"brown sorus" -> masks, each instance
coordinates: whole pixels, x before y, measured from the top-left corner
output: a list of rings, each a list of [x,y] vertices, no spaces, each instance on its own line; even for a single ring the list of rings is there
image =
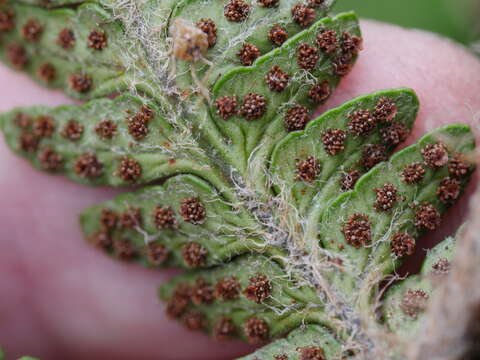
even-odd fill
[[[216,44],[217,38],[217,28],[215,22],[211,19],[207,18],[203,18],[195,24],[201,30],[207,35],[207,39],[209,46],[209,48],[211,48]]]
[[[305,4],[297,3],[291,10],[292,15],[294,22],[301,26],[302,27],[307,27],[312,24],[315,20],[316,14],[314,9],[309,7]]]
[[[336,56],[333,61],[332,63],[333,67],[333,72],[335,75],[342,76],[349,74],[353,66],[352,61],[352,57],[349,55],[343,54],[339,54],[341,55]]]
[[[244,289],[243,293],[246,298],[257,303],[258,304],[262,303],[265,299],[269,297],[271,293],[272,287],[270,280],[263,274],[257,274],[249,278],[249,285]]]
[[[98,136],[103,140],[111,139],[112,137],[116,135],[117,131],[117,127],[116,123],[111,120],[104,120],[100,122],[95,126],[95,131]]]
[[[441,216],[437,209],[431,204],[427,203],[423,203],[417,207],[415,215],[415,219],[414,223],[416,227],[422,230],[435,230],[440,224],[441,220]]]
[[[376,199],[374,203],[374,208],[378,211],[387,211],[391,210],[399,198],[397,189],[393,184],[386,183],[383,187],[379,188],[374,188],[373,190],[376,194]]]
[[[321,29],[319,33],[317,34],[316,39],[316,43],[319,48],[324,52],[329,55],[335,53],[338,48],[338,45],[337,34],[335,30]]]
[[[327,79],[312,85],[308,93],[309,98],[314,102],[318,104],[321,103],[326,100],[330,96],[331,92],[330,85]]]
[[[206,260],[208,253],[207,249],[205,249],[201,244],[191,241],[193,242],[188,242],[184,244],[181,250],[182,256],[186,265],[193,268],[194,268],[206,265]]]
[[[75,36],[73,30],[72,30],[68,28],[63,28],[59,33],[56,42],[59,46],[66,50],[72,49],[74,47],[75,41]]]
[[[288,360],[288,356],[285,354],[277,354],[275,355],[274,355],[273,359],[276,360]]]
[[[420,313],[426,309],[428,303],[429,295],[425,291],[420,289],[416,290],[409,289],[404,295],[401,302],[400,307],[403,313],[411,318],[416,319]]]
[[[253,63],[260,55],[260,50],[255,45],[248,43],[243,43],[242,46],[237,54],[240,60],[240,63],[245,66],[249,66],[253,64]]]
[[[114,253],[116,257],[122,260],[128,261],[131,260],[136,257],[138,253],[133,243],[128,239],[124,238],[119,238],[121,239],[114,239],[113,241],[113,245]]]
[[[93,85],[92,77],[87,74],[79,73],[77,74],[73,74],[69,76],[69,85],[71,89],[80,93],[85,93],[91,90]]]
[[[309,156],[304,160],[297,161],[296,165],[297,169],[297,173],[295,179],[310,183],[314,181],[317,178],[321,171],[319,161],[315,158],[313,156]]]
[[[177,229],[177,220],[171,206],[163,206],[157,205],[154,209],[153,216],[154,222],[157,229],[164,230],[164,229],[173,230]]]
[[[286,113],[284,119],[284,123],[285,129],[289,132],[301,130],[304,130],[307,124],[310,120],[309,110],[305,107],[301,105],[296,104],[289,109]]]
[[[460,182],[456,179],[450,177],[446,177],[439,183],[436,194],[440,201],[446,204],[454,202],[458,198],[460,194],[461,188]]]
[[[116,228],[118,218],[118,214],[112,210],[104,208],[101,211],[99,219],[101,227],[106,230],[112,230]]]
[[[278,6],[280,0],[257,0],[258,4],[263,7],[274,7]]]
[[[322,348],[313,346],[308,346],[310,347],[303,347],[297,348],[297,350],[300,354],[299,360],[326,360],[326,357],[324,352]]]
[[[249,343],[254,344],[263,342],[267,340],[269,336],[269,328],[267,323],[263,320],[255,317],[251,317],[245,322],[244,327],[244,332],[246,336]]]
[[[204,304],[208,304],[212,303],[215,299],[214,291],[214,287],[208,282],[202,278],[197,278],[194,286],[192,286],[191,299],[193,303],[197,305]]]
[[[459,154],[455,154],[448,164],[448,169],[450,177],[461,179],[467,175],[470,169],[470,164],[464,160],[462,156]]]
[[[402,181],[408,184],[415,184],[420,182],[423,178],[425,174],[425,170],[423,167],[422,163],[418,162],[414,162],[406,166],[402,173]]]
[[[96,247],[103,249],[109,249],[112,245],[112,240],[109,233],[103,229],[96,232],[89,237],[89,241]]]
[[[344,130],[338,129],[327,129],[322,132],[321,136],[325,151],[331,155],[335,155],[339,152],[343,150],[345,146],[346,134]]]
[[[124,213],[120,214],[118,222],[118,225],[123,229],[130,228],[134,228],[142,225],[142,221],[141,212],[140,208],[129,206]]]
[[[13,119],[13,123],[18,127],[22,129],[25,129],[29,128],[32,123],[32,117],[27,114],[20,112],[18,113],[17,113]]]
[[[75,162],[74,170],[77,175],[84,178],[89,178],[89,179],[98,177],[103,174],[103,164],[98,161],[97,156],[93,153],[85,153],[77,158]]]
[[[147,136],[149,132],[148,125],[149,120],[145,117],[143,112],[139,112],[129,117],[128,116],[127,121],[128,133],[136,140],[140,140]]]
[[[386,97],[381,97],[378,101],[376,105],[372,115],[378,122],[383,123],[388,123],[394,120],[398,112],[397,105],[390,99]]]
[[[274,44],[279,46],[283,44],[288,38],[288,34],[285,28],[279,25],[280,24],[276,24],[274,25],[273,25],[268,34],[268,37],[270,41]]]
[[[121,157],[121,159],[116,173],[123,181],[131,183],[135,182],[140,178],[142,173],[142,169],[141,165],[138,161],[133,158],[128,156]]]
[[[343,191],[352,190],[360,177],[360,172],[357,170],[351,170],[346,172],[342,173],[340,180],[341,188]]]
[[[407,233],[395,233],[391,240],[391,249],[395,256],[400,258],[411,255],[413,254],[415,247],[415,239]]]
[[[40,137],[51,137],[56,127],[54,119],[49,116],[43,115],[38,117],[34,120],[33,127],[33,132],[35,136]]]
[[[436,143],[434,144],[430,144],[425,146],[421,151],[423,157],[426,165],[431,168],[439,168],[445,166],[448,162],[448,152],[446,146],[442,143]]]
[[[347,243],[352,246],[356,248],[360,248],[365,246],[369,244],[371,240],[371,223],[367,215],[358,213],[354,213],[348,220],[344,225],[342,229],[345,238]]]
[[[11,64],[18,69],[22,69],[27,65],[28,61],[28,57],[27,53],[25,49],[22,45],[16,43],[12,43],[7,45],[6,50],[6,55]]]
[[[268,72],[265,78],[266,83],[270,90],[277,92],[282,92],[287,86],[289,81],[290,75],[286,72],[282,71],[278,65],[274,65]]]
[[[186,328],[192,331],[202,330],[202,329],[206,327],[207,323],[207,321],[205,315],[201,312],[197,310],[193,310],[189,311],[183,315],[182,320]]]
[[[304,42],[298,46],[297,51],[297,62],[298,66],[305,70],[312,71],[315,67],[319,58],[319,53],[317,48],[308,44]]]
[[[206,217],[206,210],[204,205],[198,197],[189,197],[181,201],[180,212],[185,221],[194,224],[199,224],[203,223]]]
[[[394,147],[406,140],[410,132],[410,131],[405,124],[399,122],[395,122],[390,125],[380,130],[380,134],[382,138],[383,143],[387,146]]]
[[[26,152],[31,153],[35,152],[37,149],[39,141],[38,137],[37,137],[31,133],[26,131],[23,131],[21,135],[20,134],[19,143],[20,149]]]
[[[50,147],[47,147],[39,151],[38,158],[40,165],[44,170],[49,171],[56,171],[60,169],[63,165],[63,161],[64,161],[63,157]]]
[[[29,19],[22,27],[21,32],[23,38],[27,41],[33,42],[37,42],[39,39],[43,31],[43,27],[37,20],[33,19]]]
[[[434,275],[446,275],[450,272],[451,266],[451,264],[449,260],[445,258],[440,258],[436,263],[432,265],[432,271]]]
[[[6,8],[8,9],[1,9],[0,12],[0,32],[8,32],[14,29],[15,27],[15,15],[12,9]]]
[[[264,96],[258,94],[252,93],[248,93],[250,94],[245,95],[243,100],[243,104],[241,105],[240,112],[245,119],[249,120],[253,120],[258,119],[262,117],[266,111],[266,100]]]
[[[227,4],[224,9],[224,16],[230,21],[235,22],[239,22],[244,21],[248,16],[250,11],[251,5],[246,2],[242,0],[230,0]]]
[[[105,32],[100,30],[92,30],[88,36],[87,45],[91,49],[99,51],[104,49],[108,44],[107,36]]]
[[[74,141],[76,141],[80,139],[82,135],[84,130],[84,126],[77,121],[73,120],[69,120],[64,126],[61,132],[62,136],[69,140]]]
[[[219,281],[217,283],[215,286],[215,296],[223,301],[227,301],[236,299],[239,297],[240,289],[240,284],[234,276],[230,278],[226,278]]]
[[[325,1],[326,0],[308,0],[307,3],[309,7],[319,7],[323,5],[324,5]]]
[[[158,242],[151,242],[147,245],[146,252],[146,256],[149,264],[156,266],[159,266],[165,263],[166,260],[168,259],[169,251],[166,247],[166,246]]]
[[[47,63],[42,65],[38,68],[37,73],[38,77],[47,83],[50,83],[55,80],[56,76],[56,71],[55,67],[51,64]]]
[[[226,317],[221,317],[215,324],[213,329],[213,333],[215,340],[220,341],[226,341],[231,339],[235,336],[236,332],[236,328],[233,322],[230,318]]]
[[[353,35],[347,32],[343,32],[342,37],[342,49],[343,53],[347,54],[350,56],[358,55],[359,51],[363,50],[363,40],[360,36]]]
[[[222,119],[226,120],[233,116],[237,113],[237,98],[234,94],[234,96],[224,96],[217,99],[215,105],[217,108],[217,113]]]
[[[351,133],[356,136],[367,136],[372,133],[372,132],[376,126],[376,121],[369,110],[360,109],[353,112],[348,115],[348,119],[350,120],[348,124],[348,128]]]
[[[362,153],[362,163],[364,167],[368,170],[370,169],[379,163],[387,160],[387,155],[385,147],[381,145],[377,144],[368,144],[363,147]]]
[[[168,302],[166,308],[166,312],[169,317],[174,318],[179,318],[185,311],[190,303],[190,297],[191,289],[188,285],[184,284],[178,284],[172,296]]]

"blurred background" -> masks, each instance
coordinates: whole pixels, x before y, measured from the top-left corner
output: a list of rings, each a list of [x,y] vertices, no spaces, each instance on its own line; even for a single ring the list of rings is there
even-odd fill
[[[375,19],[400,25],[406,27],[418,28],[427,30],[441,34],[466,45],[471,46],[480,53],[480,6],[480,0],[342,0],[337,2],[334,12],[346,11],[354,9],[361,17]]]

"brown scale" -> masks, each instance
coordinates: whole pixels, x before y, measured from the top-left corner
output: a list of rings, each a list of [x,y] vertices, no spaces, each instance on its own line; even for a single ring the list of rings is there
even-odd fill
[[[470,170],[470,164],[464,160],[460,154],[455,154],[448,164],[448,169],[450,177],[456,178],[460,179],[466,176]]]
[[[319,48],[324,52],[329,55],[335,53],[337,50],[339,45],[338,43],[337,34],[335,30],[331,30],[323,29],[317,34],[316,39],[316,43]]]
[[[82,135],[84,130],[84,126],[77,121],[73,120],[70,120],[63,128],[61,132],[61,135],[67,139],[72,141],[76,141],[80,139]]]
[[[123,213],[119,215],[118,224],[120,228],[125,229],[130,228],[134,228],[142,225],[142,221],[141,212],[140,208],[129,206],[124,213]]]
[[[217,283],[215,286],[215,296],[220,299],[224,301],[236,300],[239,296],[240,290],[240,284],[234,276],[230,278],[226,278],[219,281]]]
[[[331,93],[329,82],[327,80],[323,80],[323,81],[317,83],[313,85],[312,86],[309,91],[308,94],[309,97],[314,103],[319,104],[323,102],[328,99]]]
[[[169,255],[169,251],[166,247],[166,246],[157,242],[152,242],[147,245],[146,250],[146,256],[149,263],[150,264],[155,266],[159,266],[163,264],[167,261]]]
[[[33,125],[33,132],[35,136],[40,137],[51,137],[54,132],[56,127],[55,122],[53,118],[49,116],[42,115],[35,119]]]
[[[361,175],[359,171],[357,170],[352,170],[342,173],[342,174],[340,178],[340,182],[341,188],[343,191],[352,190],[357,182]]]
[[[207,215],[205,207],[203,203],[196,197],[189,197],[181,201],[180,212],[185,221],[194,224],[199,224],[203,223]]]
[[[245,20],[249,16],[251,6],[246,2],[242,0],[230,0],[227,4],[224,9],[224,15],[229,21],[234,22],[240,22]]]
[[[259,319],[255,317],[250,317],[244,324],[244,332],[248,342],[252,344],[260,343],[268,340],[269,336],[269,328],[267,323],[263,320]]]
[[[27,65],[29,60],[28,57],[27,53],[25,49],[22,45],[14,43],[13,43],[6,45],[6,56],[11,64],[16,68],[19,69],[23,69]]]
[[[131,183],[135,182],[141,177],[142,173],[142,167],[138,161],[128,156],[124,156],[121,160],[118,166],[118,171],[117,169],[116,175],[120,177],[123,181]]]
[[[194,286],[192,286],[191,297],[192,302],[197,305],[206,304],[211,304],[215,299],[214,291],[214,287],[208,282],[202,278],[197,278]]]
[[[192,331],[196,331],[204,329],[207,325],[207,321],[205,316],[202,312],[195,310],[191,310],[184,314],[182,318],[182,321],[186,328]]]
[[[362,153],[362,165],[368,170],[370,169],[379,163],[388,159],[385,147],[381,145],[377,144],[368,144],[363,147]]]
[[[216,340],[221,342],[231,340],[236,334],[237,330],[233,322],[230,318],[226,317],[221,317],[215,324],[213,328],[213,335]]]
[[[348,115],[348,119],[350,120],[348,124],[348,128],[351,133],[356,136],[367,136],[372,133],[376,126],[376,120],[372,116],[370,110],[360,109],[353,112]]]
[[[380,134],[382,138],[383,143],[387,146],[394,147],[406,140],[409,134],[410,134],[410,130],[406,126],[404,123],[396,122],[391,124],[391,125],[380,130]]]
[[[415,290],[409,289],[404,295],[401,302],[400,307],[403,313],[411,318],[416,319],[420,313],[424,311],[428,305],[429,295],[424,291],[419,289]]]
[[[257,0],[258,4],[263,7],[268,7],[266,8],[274,7],[278,6],[280,0]]]
[[[217,113],[222,119],[226,120],[233,116],[237,113],[237,97],[235,96],[224,96],[217,99],[215,105],[217,108]]]
[[[266,101],[264,96],[258,94],[252,93],[246,94],[243,100],[243,104],[241,105],[240,112],[245,119],[250,120],[254,120],[258,119],[262,117],[266,111]]]
[[[437,196],[441,202],[446,204],[454,202],[458,198],[460,194],[461,188],[460,182],[456,179],[450,177],[446,177],[440,182],[436,192]]]
[[[68,28],[63,28],[59,33],[56,42],[59,46],[66,50],[72,49],[74,47],[75,43],[75,36],[73,30],[72,30]]]
[[[216,44],[217,38],[217,28],[215,22],[211,19],[207,19],[203,18],[198,22],[196,23],[196,27],[197,27],[201,30],[207,35],[207,39],[209,46],[209,48],[211,48]]]
[[[29,153],[33,153],[37,150],[39,142],[39,138],[34,135],[31,133],[25,131],[20,135],[19,139],[19,143],[20,149],[24,151]]]
[[[100,222],[101,227],[106,230],[112,230],[116,227],[118,219],[118,214],[112,210],[108,209],[102,209],[99,220]]]
[[[99,162],[95,154],[91,153],[85,153],[77,158],[75,162],[74,169],[75,173],[79,176],[84,178],[88,178],[90,179],[100,177],[103,173],[103,164]]]
[[[73,74],[69,76],[69,86],[71,89],[80,93],[85,93],[91,90],[93,86],[93,84],[92,77],[87,74],[80,73],[76,74]]]
[[[374,188],[373,190],[376,194],[376,199],[374,203],[374,208],[378,211],[383,211],[385,212],[391,210],[399,198],[397,188],[391,184],[387,183],[381,188]]]
[[[257,303],[258,304],[262,303],[265,299],[269,297],[271,293],[272,287],[270,280],[265,275],[261,274],[256,275],[249,278],[249,285],[244,289],[243,293],[246,297],[248,299]]]
[[[120,239],[114,239],[113,243],[113,247],[114,253],[116,257],[122,260],[127,261],[134,259],[138,254],[138,253],[135,247],[129,239],[122,238]]]
[[[284,118],[284,123],[285,129],[289,132],[301,130],[304,130],[307,124],[310,120],[309,110],[305,107],[297,104],[288,110]]]
[[[240,63],[245,66],[249,66],[253,64],[253,63],[261,54],[260,55],[260,50],[255,45],[248,43],[243,43],[242,46],[237,54],[240,60]]]
[[[368,217],[364,214],[356,213],[352,215],[344,225],[342,229],[346,242],[350,245],[356,248],[364,247],[370,243],[371,239],[371,223]]]
[[[50,171],[56,171],[62,168],[64,160],[63,157],[50,147],[48,147],[41,150],[38,155],[38,159],[43,170]]]
[[[171,206],[161,206],[157,205],[154,209],[153,216],[154,222],[157,229],[162,230],[166,229],[171,230],[177,230],[177,220]]]
[[[338,129],[328,129],[323,131],[321,135],[322,140],[326,152],[331,155],[335,155],[344,149],[345,145],[346,135],[345,131]]]
[[[270,30],[268,34],[268,37],[270,41],[274,44],[278,46],[282,45],[288,38],[288,34],[285,28],[279,25],[280,24],[275,24]]]
[[[287,72],[282,71],[278,65],[274,65],[269,71],[265,77],[265,81],[270,90],[277,92],[282,92],[288,85],[289,80],[290,76]]]
[[[313,346],[308,346],[310,347],[303,347],[297,348],[297,350],[300,354],[299,360],[325,360],[327,359],[324,352],[322,348]]]
[[[396,233],[391,240],[391,249],[395,256],[400,258],[414,254],[415,244],[416,242],[414,238],[407,233]]]
[[[89,35],[88,37],[87,44],[88,47],[94,50],[100,51],[107,47],[108,43],[107,35],[104,31],[96,30],[92,30]]]
[[[102,249],[107,250],[111,248],[113,243],[109,233],[107,231],[103,230],[99,230],[89,237],[89,242],[93,244],[96,247]]]
[[[33,19],[29,19],[22,27],[21,32],[23,39],[30,42],[38,42],[43,31],[43,27],[37,20]]]
[[[300,4],[295,5],[291,10],[293,21],[302,27],[307,27],[312,24],[315,20],[316,14],[314,9],[304,4],[298,3]]]
[[[418,162],[414,162],[406,166],[402,173],[402,181],[408,184],[415,184],[420,182],[423,178],[425,174],[425,170],[423,167],[422,163]]]
[[[314,181],[319,175],[321,170],[320,165],[317,159],[312,156],[310,156],[303,160],[297,161],[296,165],[297,169],[297,174],[295,178],[297,180],[301,180],[305,182],[310,183]]]
[[[312,71],[315,67],[319,58],[319,53],[317,48],[306,43],[301,43],[297,49],[297,62],[298,66],[305,70]]]
[[[103,140],[111,139],[111,138],[117,134],[117,127],[116,123],[111,120],[103,120],[95,126],[95,131],[98,136]]]
[[[0,11],[0,33],[3,32],[7,32],[12,31],[15,27],[15,15],[12,9],[3,9],[1,10]]]
[[[206,249],[200,244],[196,242],[189,242],[184,244],[181,250],[182,256],[186,265],[193,268],[194,268],[206,265],[206,260],[208,253],[207,249]]]
[[[18,127],[22,129],[25,129],[29,128],[32,123],[32,117],[27,114],[20,112],[18,113],[17,113],[13,119],[13,123]]]
[[[397,105],[390,99],[386,97],[381,97],[378,101],[373,112],[373,116],[378,122],[383,123],[387,123],[392,122],[395,118],[398,112]]]
[[[426,165],[432,168],[439,168],[445,166],[448,162],[448,154],[447,149],[444,144],[440,143],[430,144],[425,146],[421,151],[423,157]]]
[[[182,316],[190,303],[190,299],[191,289],[188,285],[184,284],[178,284],[172,296],[168,302],[166,308],[166,314],[171,318],[178,318]]]
[[[440,224],[441,220],[441,216],[437,209],[431,204],[425,203],[419,205],[416,210],[414,225],[421,230],[435,230]]]

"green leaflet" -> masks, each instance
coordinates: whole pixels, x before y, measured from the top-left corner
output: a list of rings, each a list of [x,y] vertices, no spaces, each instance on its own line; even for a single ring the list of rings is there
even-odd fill
[[[318,354],[323,354],[325,360],[336,359],[341,353],[341,346],[330,332],[326,328],[315,325],[305,325],[293,331],[285,338],[277,340],[251,354],[238,360],[269,360],[273,359],[277,360],[300,360],[305,358],[305,354],[317,355]]]
[[[253,343],[266,340],[281,335],[298,326],[305,321],[324,322],[321,301],[316,296],[314,290],[307,287],[295,285],[295,281],[288,276],[281,267],[270,259],[261,255],[240,256],[228,263],[212,269],[198,271],[178,276],[160,288],[160,297],[167,302],[167,314],[184,322],[188,327],[191,314],[195,314],[203,319],[203,326],[197,330],[203,329],[208,331],[216,338],[221,340],[222,335],[237,336]],[[249,322],[252,318],[260,321],[260,326],[264,331],[262,336],[255,337],[250,331]],[[217,325],[226,319],[231,322],[231,332],[227,334],[222,334]]]
[[[451,203],[455,201],[469,179],[471,171],[459,177],[455,176],[454,197],[445,203],[439,194],[443,181],[449,178],[449,165],[457,158],[471,152],[475,146],[474,138],[469,126],[454,124],[442,127],[426,135],[415,144],[408,147],[395,154],[389,161],[378,165],[360,179],[353,190],[338,197],[322,215],[318,231],[321,238],[321,244],[328,252],[329,257],[339,259],[341,265],[337,271],[327,274],[327,278],[344,294],[348,294],[355,290],[370,286],[371,279],[378,279],[385,273],[392,271],[398,264],[401,257],[394,254],[393,247],[393,239],[398,234],[406,234],[415,240],[427,230],[432,230],[439,225],[440,217]],[[438,154],[441,167],[432,168],[426,165],[433,158],[422,154],[430,145],[444,143],[443,152]],[[415,183],[405,183],[405,172],[407,165],[420,163],[425,173]],[[381,189],[386,184],[393,185],[397,192],[392,201],[380,201],[375,189]],[[412,240],[402,241],[398,242],[402,250]],[[388,210],[377,210],[380,205],[388,206]],[[447,193],[453,190],[447,187]]]
[[[288,40],[280,47],[261,57],[251,66],[232,69],[218,80],[213,89],[213,106],[210,111],[213,120],[223,133],[231,139],[238,167],[253,184],[264,187],[264,175],[266,164],[275,144],[294,128],[303,128],[310,118],[311,112],[318,104],[309,97],[309,91],[316,85],[326,84],[326,99],[336,86],[341,77],[333,71],[335,58],[341,50],[337,49],[337,53],[327,54],[317,49],[315,41],[318,34],[324,29],[334,30],[340,39],[343,32],[348,32],[352,35],[359,36],[358,19],[353,13],[339,14],[334,18],[325,18]],[[283,72],[289,75],[288,84],[282,91],[274,91],[267,82],[266,78],[275,65]],[[316,53],[318,60],[311,63],[312,67],[308,69],[299,66],[298,57],[305,60],[299,53],[303,45]],[[244,113],[251,93],[263,97],[266,105],[257,107],[253,117]],[[237,102],[236,113],[222,114],[220,103],[224,97],[235,97]],[[289,111],[298,106],[300,114],[297,125],[287,119]],[[356,55],[352,55],[351,64],[355,61]]]
[[[189,175],[180,175],[167,179],[163,185],[149,186],[137,192],[123,194],[110,201],[100,204],[85,211],[81,217],[81,225],[87,239],[116,256],[128,260],[136,260],[147,266],[156,267],[161,265],[189,267],[204,267],[229,261],[234,255],[264,248],[262,241],[254,236],[257,226],[243,210],[232,207],[211,185],[195,176]]]
[[[389,329],[401,338],[405,340],[412,339],[418,332],[423,317],[423,313],[427,306],[429,301],[434,294],[435,287],[447,276],[450,270],[450,263],[453,258],[455,249],[455,238],[449,237],[428,252],[420,273],[401,281],[390,288],[386,294],[383,306],[383,311],[384,319]]]

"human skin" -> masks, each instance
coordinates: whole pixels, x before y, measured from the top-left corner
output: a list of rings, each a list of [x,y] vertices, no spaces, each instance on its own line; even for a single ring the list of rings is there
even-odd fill
[[[38,172],[8,150],[2,138],[0,144],[0,341],[11,359],[26,353],[47,360],[113,359],[120,360],[201,360],[231,359],[253,349],[238,342],[219,344],[202,334],[189,332],[177,323],[168,319],[156,295],[157,286],[173,274],[172,270],[154,271],[118,262],[97,251],[83,240],[77,220],[78,213],[86,207],[107,199],[122,191],[105,188],[89,188],[59,177]],[[409,143],[433,128],[455,121],[480,125],[480,62],[463,48],[429,33],[401,29],[385,24],[363,21],[364,50],[351,74],[344,79],[334,95],[320,110],[336,106],[358,95],[381,89],[404,86],[413,88],[418,94],[421,102],[420,113]],[[0,67],[0,111],[6,111],[14,107],[36,104],[57,105],[73,102],[58,92],[48,91],[32,82],[25,76]],[[427,239],[420,240],[414,259],[419,259],[430,246],[450,232],[461,222],[468,204],[465,197],[448,212],[441,228]],[[410,261],[410,269],[416,268],[414,262]]]

